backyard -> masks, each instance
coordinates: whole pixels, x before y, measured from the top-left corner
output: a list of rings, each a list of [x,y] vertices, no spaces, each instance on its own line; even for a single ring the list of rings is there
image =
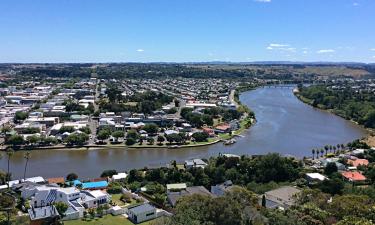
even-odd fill
[[[109,225],[134,225],[134,224],[123,216],[119,215],[119,216],[106,215],[101,218],[90,219],[84,220],[79,219],[79,220],[64,221],[64,225]],[[139,224],[140,225],[148,225],[151,223],[149,222],[150,221]]]

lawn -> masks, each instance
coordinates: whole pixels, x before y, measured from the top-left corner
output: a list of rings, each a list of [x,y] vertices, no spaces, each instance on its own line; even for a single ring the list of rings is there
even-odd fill
[[[134,224],[123,216],[121,215],[117,216],[107,215],[100,218],[96,218],[92,220],[90,220],[84,221],[80,219],[78,220],[64,221],[64,225],[109,225],[134,225]],[[140,225],[148,225],[150,224],[149,220],[148,222],[141,223]]]
[[[114,203],[119,206],[122,206],[126,204],[122,201],[120,199],[122,195],[123,194],[112,194],[111,197],[113,198],[111,198]]]

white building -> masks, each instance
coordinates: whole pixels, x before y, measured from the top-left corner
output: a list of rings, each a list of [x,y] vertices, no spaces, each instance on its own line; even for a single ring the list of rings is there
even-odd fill
[[[156,218],[156,208],[147,203],[145,204],[133,207],[128,209],[128,218],[134,222],[135,223],[141,223],[145,221],[151,220]]]

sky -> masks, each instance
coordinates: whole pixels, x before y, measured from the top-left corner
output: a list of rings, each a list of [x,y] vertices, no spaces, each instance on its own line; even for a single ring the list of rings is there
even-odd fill
[[[13,62],[56,62],[196,62],[219,61],[245,62],[258,61],[297,61],[368,62],[375,62],[375,0],[0,0],[0,63]]]

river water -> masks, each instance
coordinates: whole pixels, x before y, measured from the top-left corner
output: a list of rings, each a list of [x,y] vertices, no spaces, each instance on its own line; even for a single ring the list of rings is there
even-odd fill
[[[251,129],[243,133],[243,137],[238,138],[237,143],[230,146],[225,146],[221,143],[209,146],[192,148],[168,149],[129,149],[81,150],[38,150],[32,151],[27,173],[27,177],[36,176],[50,177],[65,176],[71,172],[75,172],[82,178],[94,178],[99,176],[104,169],[115,169],[119,171],[126,171],[133,168],[155,167],[167,164],[172,160],[183,161],[187,159],[196,157],[205,158],[212,156],[216,156],[220,153],[245,154],[264,154],[270,152],[277,152],[283,155],[291,155],[299,157],[310,156],[312,148],[320,148],[327,144],[334,145],[348,142],[366,135],[366,131],[359,126],[327,112],[316,109],[301,102],[293,95],[292,90],[287,88],[279,87],[275,88],[260,88],[256,90],[243,93],[240,97],[241,102],[250,107],[256,114],[257,122]],[[16,152],[11,160],[11,170],[14,179],[23,176],[24,165],[23,152]],[[7,161],[5,155],[0,162],[0,169],[6,171]]]

